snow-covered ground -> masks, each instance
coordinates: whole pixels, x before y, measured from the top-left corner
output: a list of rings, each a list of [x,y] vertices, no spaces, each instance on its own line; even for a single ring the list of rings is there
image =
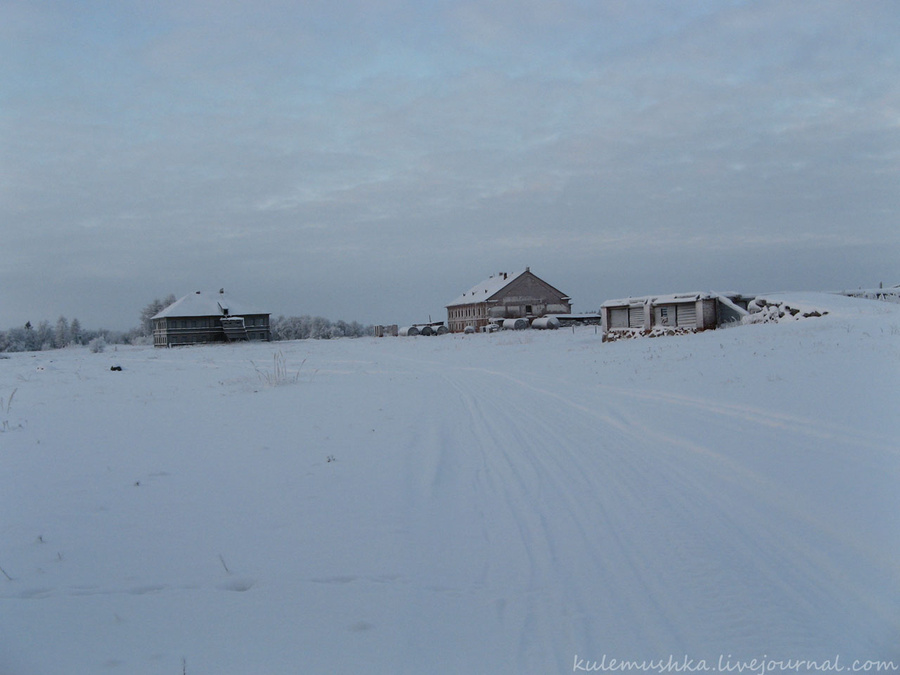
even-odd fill
[[[171,349],[136,347],[10,354],[0,362],[0,671],[1,675],[395,673],[556,673],[610,665],[611,659],[674,661],[734,672],[754,659],[833,660],[848,672],[855,660],[892,660],[900,670],[900,306],[837,296],[793,293],[792,302],[830,311],[825,317],[732,328],[688,336],[603,343],[593,328],[418,338],[365,338]]]

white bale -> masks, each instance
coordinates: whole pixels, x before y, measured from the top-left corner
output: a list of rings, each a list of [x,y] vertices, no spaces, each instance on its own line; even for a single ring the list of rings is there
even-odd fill
[[[546,316],[544,317],[538,318],[532,321],[531,327],[535,329],[557,329],[561,326],[559,320],[554,316]]]

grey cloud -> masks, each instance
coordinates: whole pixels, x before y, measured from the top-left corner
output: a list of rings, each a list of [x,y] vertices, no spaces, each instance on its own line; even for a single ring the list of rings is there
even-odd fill
[[[597,305],[607,296],[696,286],[739,286],[764,279],[798,288],[812,278],[836,287],[892,269],[874,250],[897,253],[898,163],[900,156],[900,17],[891,2],[708,2],[686,5],[634,2],[516,2],[410,3],[208,3],[126,3],[82,17],[62,7],[0,9],[5,103],[0,118],[0,228],[6,245],[0,253],[0,284],[8,290],[0,321],[18,323],[40,295],[13,279],[39,270],[64,307],[92,304],[71,294],[75,288],[114,294],[121,300],[107,305],[113,326],[130,323],[134,306],[186,286],[239,286],[283,304],[274,312],[302,312],[306,303],[337,319],[387,320],[398,296],[433,313],[450,297],[491,271],[527,266],[570,281],[577,306]]]

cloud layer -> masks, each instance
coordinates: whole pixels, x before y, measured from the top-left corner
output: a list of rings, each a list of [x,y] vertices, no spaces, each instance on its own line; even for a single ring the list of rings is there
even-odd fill
[[[444,304],[486,275],[527,266],[574,297],[577,311],[594,310],[604,299],[621,295],[712,288],[746,290],[832,288],[895,282],[900,241],[900,13],[893,2],[701,2],[695,3],[538,1],[253,3],[188,1],[151,3],[6,3],[0,7],[0,211],[0,328],[64,314],[87,325],[125,328],[135,324],[141,307],[155,297],[221,286],[278,314],[310,313],[365,322],[406,322],[441,316]]]

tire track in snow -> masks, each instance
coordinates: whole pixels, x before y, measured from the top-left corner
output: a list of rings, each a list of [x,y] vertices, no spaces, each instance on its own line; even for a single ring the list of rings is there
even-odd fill
[[[797,434],[808,436],[818,440],[836,441],[842,444],[867,447],[877,450],[900,455],[900,447],[896,442],[856,429],[849,429],[821,419],[809,419],[777,411],[707,399],[651,390],[616,387],[600,384],[599,387],[610,393],[635,399],[656,401],[672,405],[695,409],[715,415],[725,416]]]
[[[712,522],[716,536],[704,537],[681,526],[678,535],[702,546],[724,546],[726,550],[714,551],[710,558],[733,566],[731,575],[712,570],[724,583],[734,585],[740,569],[752,580],[724,591],[733,595],[732,610],[716,609],[717,618],[734,624],[734,633],[746,638],[750,629],[738,608],[756,593],[755,587],[768,589],[767,601],[787,616],[794,616],[793,638],[813,644],[820,639],[814,628],[804,624],[804,617],[842,612],[847,598],[853,598],[881,624],[899,629],[891,601],[870,591],[871,585],[847,576],[847,561],[833,559],[834,544],[854,550],[896,582],[898,566],[845,529],[838,529],[817,514],[814,504],[797,504],[779,491],[779,486],[767,476],[728,455],[686,437],[659,430],[640,415],[631,414],[618,398],[599,408],[571,400],[559,392],[541,388],[506,373],[480,368],[461,368],[467,376],[477,373],[510,382],[578,412],[588,425],[592,419],[602,424],[604,434],[617,436],[619,443],[636,447],[665,468],[683,487],[682,495],[671,491],[666,497],[683,511],[683,522]],[[833,438],[834,429],[823,436],[813,421],[720,403],[679,399],[702,414],[719,415],[743,421],[768,422],[770,426],[813,439]],[[547,458],[560,457],[566,446],[552,441],[566,438],[563,429],[544,436],[536,451],[522,452],[522,458],[540,469],[557,496],[567,494],[559,485],[559,462],[554,466]],[[653,579],[640,579],[643,555],[653,555],[652,547],[639,552],[627,538],[615,541],[620,563],[616,568],[636,570],[630,582],[632,589],[643,589],[651,599],[665,593]],[[510,417],[513,397],[508,387],[492,388],[503,395],[503,406],[497,405],[498,396],[480,396],[455,382],[456,388],[471,399],[469,410],[481,412],[481,427],[490,435],[492,418]],[[629,486],[642,484],[640,473],[653,472],[652,464],[619,452],[614,463],[616,499],[626,499]],[[690,599],[691,591],[673,603],[658,601],[656,615],[675,617],[680,613],[679,603]],[[605,388],[606,393],[633,394],[632,398],[669,404],[677,402],[669,397]],[[585,531],[580,506],[569,503],[565,512]],[[707,579],[693,578],[694,593],[704,594]],[[568,470],[588,471],[567,452]],[[667,623],[675,642],[682,642],[672,620]],[[549,542],[553,534],[545,531],[539,534]],[[702,513],[710,508],[718,511],[714,517]],[[641,496],[632,494],[628,503],[635,504]],[[681,563],[689,567],[696,562],[686,558]],[[722,485],[730,486],[731,494],[723,494]],[[520,419],[527,419],[527,411],[519,411]],[[856,437],[843,433],[844,442]],[[714,565],[700,565],[708,573]],[[665,633],[663,626],[657,626],[655,633]],[[536,447],[525,441],[523,448]],[[762,635],[764,628],[754,627]]]
[[[549,545],[546,529],[536,528],[532,501],[540,490],[540,478],[529,464],[515,461],[511,456],[511,447],[521,448],[523,438],[513,429],[500,429],[488,420],[480,401],[466,388],[453,378],[444,375],[443,380],[458,394],[462,407],[466,442],[478,458],[479,467],[467,480],[471,481],[471,492],[479,502],[476,507],[480,518],[481,536],[487,546],[478,585],[491,596],[504,633],[515,642],[514,653],[519,666],[535,662],[528,655],[529,649],[539,644],[540,628],[535,625],[538,616],[547,612],[541,606],[540,596],[546,585],[545,566]]]
[[[574,639],[546,666],[556,668],[579,649],[596,642],[599,637],[616,635],[618,625],[644,626],[644,647],[658,641],[659,648],[684,642],[672,608],[665,607],[666,594],[647,569],[656,564],[631,542],[626,514],[641,502],[639,483],[644,470],[640,456],[611,452],[601,444],[597,450],[605,481],[597,482],[598,468],[583,461],[584,452],[572,452],[564,441],[570,430],[553,410],[537,417],[527,402],[534,400],[530,393],[523,404],[514,393],[497,386],[497,380],[467,373],[442,375],[465,402],[466,422],[482,445],[484,467],[477,479],[483,484],[475,493],[501,496],[490,504],[505,511],[503,522],[517,533],[515,545],[528,563],[524,615],[520,620],[516,652],[522,664],[533,664],[541,650],[553,650],[555,646],[542,644],[541,635],[553,635],[560,620],[568,623]],[[489,562],[489,587],[503,588],[516,561],[507,560],[508,551],[494,551],[499,560]],[[592,431],[596,426],[591,418],[587,424]],[[617,635],[617,642],[625,641],[627,636]],[[619,421],[614,426],[625,429]],[[622,487],[630,481],[631,489]]]
[[[649,419],[649,415],[634,414],[630,407],[618,400],[622,397],[684,407],[707,414],[740,420],[821,441],[828,440],[846,447],[844,451],[816,448],[817,453],[827,452],[843,457],[852,457],[854,462],[867,462],[858,452],[860,445],[887,455],[900,455],[900,446],[895,442],[891,442],[863,432],[832,424],[825,420],[812,420],[780,412],[712,400],[641,389],[633,389],[597,384],[598,391],[611,394],[604,410],[597,410],[580,402],[573,401],[558,392],[539,387],[504,372],[479,368],[475,369],[507,380],[544,396],[553,398],[608,425],[637,443],[644,443],[648,440],[705,455],[723,466],[723,474],[732,474],[760,485],[760,490],[777,495],[777,486],[765,476],[723,452],[713,450],[707,446],[656,428]],[[814,511],[808,507],[805,511],[809,523],[836,536],[841,536],[845,545],[857,548],[861,554],[878,558],[880,554],[853,537],[852,533],[838,534],[827,520],[809,517]],[[882,565],[900,573],[894,561],[882,560]],[[781,505],[800,517],[800,513],[784,500],[779,500]],[[882,464],[868,461],[868,466],[874,470],[882,469]],[[612,413],[618,408],[619,414]]]
[[[752,488],[752,500],[781,515],[779,521],[789,518],[820,538],[830,540],[876,566],[896,584],[900,581],[900,565],[871,542],[864,541],[854,529],[841,526],[820,510],[816,502],[800,495],[786,492],[784,484],[742,462],[738,456],[712,450],[707,446],[685,437],[676,437],[648,422],[652,415],[632,414],[631,422],[641,435],[663,447],[667,446],[707,455],[723,467],[722,476],[739,476],[744,488]],[[896,446],[824,421],[814,420],[748,406],[645,390],[631,390],[600,385],[601,390],[614,392],[617,398],[621,397],[689,408],[702,419],[717,417],[742,421],[783,432],[799,446],[804,439],[809,443],[814,443],[815,461],[824,455],[851,460],[875,472],[885,470],[885,457],[900,455]],[[810,581],[823,590],[837,584],[845,586],[846,594],[863,598],[870,610],[885,618],[886,622],[896,624],[896,608],[885,602],[885,595],[867,590],[869,586],[847,578],[843,567],[835,563],[829,551],[834,546],[812,547],[804,539],[792,536],[789,529],[779,522],[770,526],[771,535],[783,530],[780,546],[793,553],[792,559],[806,559],[809,563]],[[780,576],[776,569],[771,576],[780,584]],[[875,453],[862,454],[860,446],[870,449]],[[823,449],[819,441],[832,442]],[[794,447],[789,439],[784,445]],[[785,593],[792,593],[792,589],[784,588]]]
[[[894,454],[900,454],[900,447],[894,439],[881,437],[858,429],[852,429],[821,419],[809,419],[775,410],[763,409],[750,406],[659,391],[611,386],[597,382],[597,388],[610,394],[642,400],[650,400],[700,410],[711,414],[725,416],[822,440],[833,440],[842,444],[859,445]],[[505,379],[520,387],[527,388],[542,395],[556,398],[568,405],[593,415],[623,432],[628,430],[621,420],[611,415],[611,411],[598,411],[565,397],[559,393],[533,384],[506,372],[485,368],[467,367],[463,370],[483,373],[491,376]]]
[[[574,417],[548,411],[548,429],[527,459],[538,467],[558,502],[566,502],[565,520],[578,523],[581,541],[593,544],[593,549],[574,558],[591,561],[592,573],[580,575],[586,588],[592,588],[595,604],[586,606],[583,615],[600,610],[604,618],[592,623],[602,629],[588,638],[584,645],[615,635],[617,645],[628,645],[633,636],[616,634],[612,624],[641,627],[640,640],[632,645],[646,654],[665,654],[697,642],[696,633],[684,622],[685,606],[706,595],[709,575],[716,572],[714,561],[699,560],[690,553],[692,549],[710,548],[710,539],[697,530],[711,501],[695,496],[705,494],[702,480],[686,493],[677,486],[691,483],[692,473],[680,468],[677,460],[668,465],[658,448],[648,452],[646,430],[628,424],[627,419],[607,408],[596,408],[573,402],[556,392],[550,392],[561,410],[575,411]],[[504,408],[510,418],[528,419],[529,409],[508,395],[500,406],[496,398],[488,400],[496,417],[502,419]],[[658,576],[660,554],[672,557],[673,570],[670,576]],[[597,440],[583,440],[579,448],[566,442],[570,437],[585,439],[593,435]],[[573,491],[573,475],[585,478],[581,490]],[[597,426],[597,419],[611,423],[613,428]],[[720,621],[703,619],[698,623],[709,626]],[[568,548],[578,537],[563,540]],[[599,586],[590,576],[605,580]],[[719,602],[705,603],[718,608]],[[670,479],[680,472],[677,482]]]

